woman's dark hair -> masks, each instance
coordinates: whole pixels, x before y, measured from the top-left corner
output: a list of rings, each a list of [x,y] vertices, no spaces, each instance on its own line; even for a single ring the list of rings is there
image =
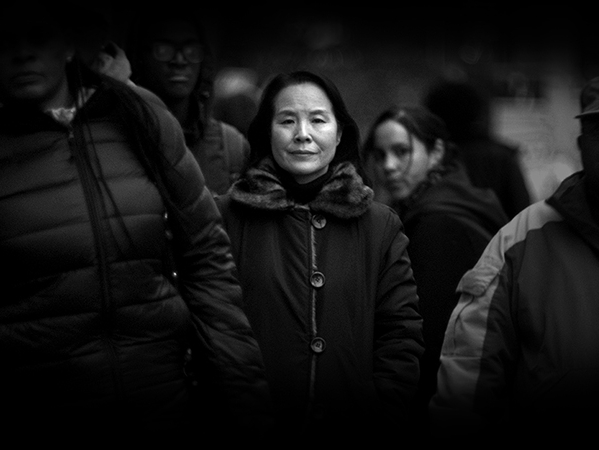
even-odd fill
[[[374,138],[375,130],[380,124],[389,120],[393,121],[401,125],[407,130],[409,134],[419,139],[425,146],[428,152],[432,151],[438,138],[445,142],[445,154],[443,160],[444,165],[454,160],[457,155],[455,145],[450,141],[447,127],[442,119],[423,106],[417,105],[406,105],[404,106],[393,106],[382,112],[375,120],[370,128],[363,147],[363,154],[365,159],[369,158],[375,151]]]
[[[132,25],[128,32],[127,42],[125,50],[131,65],[132,72],[131,81],[147,88],[145,74],[141,63],[143,54],[147,52],[154,32],[159,24],[172,20],[182,20],[188,22],[196,32],[203,49],[203,56],[200,66],[200,73],[192,94],[200,108],[200,128],[202,133],[204,126],[210,118],[213,105],[214,89],[214,81],[216,74],[216,66],[214,52],[208,40],[204,26],[200,18],[199,10],[202,6],[194,6],[188,2],[179,0],[171,0],[166,9],[161,3],[156,6],[145,6],[138,16],[132,21]]]
[[[345,161],[351,162],[362,177],[366,179],[360,156],[360,140],[359,127],[349,112],[339,91],[333,82],[325,77],[308,71],[296,71],[288,73],[281,73],[272,78],[263,91],[258,110],[248,129],[248,139],[251,149],[250,157],[248,163],[248,168],[255,165],[264,158],[272,155],[271,138],[271,128],[274,115],[274,106],[277,95],[286,87],[300,84],[311,83],[322,89],[332,104],[333,112],[342,135],[331,164],[333,166]]]

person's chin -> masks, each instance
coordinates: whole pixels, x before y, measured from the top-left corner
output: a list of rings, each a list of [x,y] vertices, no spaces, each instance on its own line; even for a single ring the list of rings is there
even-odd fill
[[[409,191],[402,189],[394,189],[389,192],[390,196],[394,201],[401,202],[405,200],[409,197],[410,193]]]
[[[189,96],[192,92],[194,87],[187,83],[176,82],[178,83],[172,82],[174,83],[169,83],[165,90],[166,90],[168,95],[173,98],[184,98]]]
[[[44,89],[39,84],[33,83],[28,84],[21,84],[17,86],[13,87],[11,94],[11,98],[18,101],[34,102],[38,101],[42,101],[44,98]]]

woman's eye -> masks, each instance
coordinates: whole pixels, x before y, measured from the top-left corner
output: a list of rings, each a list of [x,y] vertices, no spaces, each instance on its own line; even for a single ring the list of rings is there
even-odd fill
[[[394,146],[393,151],[398,158],[404,158],[408,156],[411,152],[410,148],[402,146],[400,147],[395,147]]]

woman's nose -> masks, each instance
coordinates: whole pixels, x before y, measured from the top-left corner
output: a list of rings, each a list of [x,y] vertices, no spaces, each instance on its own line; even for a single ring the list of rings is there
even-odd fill
[[[383,162],[383,168],[387,171],[391,171],[400,170],[402,165],[402,164],[399,158],[392,153],[391,152],[387,152],[384,157]]]
[[[295,139],[302,142],[305,141],[310,141],[311,139],[310,129],[309,124],[304,121],[300,121],[297,126]]]

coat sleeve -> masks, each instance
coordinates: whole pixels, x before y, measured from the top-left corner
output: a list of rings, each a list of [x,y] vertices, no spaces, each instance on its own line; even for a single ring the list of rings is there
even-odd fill
[[[439,357],[448,320],[459,299],[456,289],[461,278],[469,269],[473,268],[488,243],[488,238],[479,233],[465,222],[449,214],[443,213],[421,215],[413,229],[409,229],[410,244],[408,249],[415,278],[418,286],[419,310],[423,318],[423,329],[425,344],[425,351],[421,361],[420,392],[418,402],[425,410],[429,400],[436,389],[436,379],[439,363]]]
[[[494,237],[474,268],[465,274],[458,287],[460,299],[452,313],[446,330],[440,359],[441,363],[437,377],[437,391],[429,405],[432,430],[434,434],[455,435],[484,433],[492,423],[496,425],[504,417],[507,406],[506,399],[517,356],[516,334],[512,311],[510,263],[504,260],[503,236],[501,232]]]
[[[408,239],[403,232],[403,228],[399,219],[395,214],[390,214],[384,232],[382,263],[379,279],[375,317],[374,379],[377,390],[384,407],[395,426],[409,415],[410,406],[416,393],[419,376],[419,360],[424,350],[422,331],[422,319],[418,311],[418,300],[415,281],[412,272],[410,259],[407,252]]]
[[[269,428],[271,421],[271,405],[261,352],[245,314],[241,307],[241,288],[236,276],[236,270],[230,247],[230,241],[223,226],[222,219],[211,194],[205,185],[204,178],[194,157],[185,145],[182,129],[170,119],[170,126],[163,126],[161,131],[165,146],[166,155],[172,166],[167,178],[168,189],[172,198],[183,215],[180,233],[183,237],[179,243],[176,257],[180,291],[189,306],[198,335],[205,345],[209,358],[214,366],[232,410],[247,428],[254,431]]]

